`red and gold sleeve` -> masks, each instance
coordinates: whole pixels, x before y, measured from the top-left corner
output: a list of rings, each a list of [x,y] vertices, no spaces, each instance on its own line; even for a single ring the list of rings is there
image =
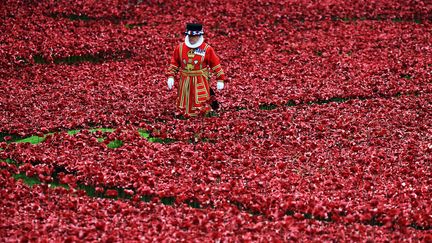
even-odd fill
[[[221,66],[219,57],[216,54],[213,48],[211,47],[210,46],[207,50],[208,62],[211,68],[215,74],[216,76],[216,80],[219,81],[224,82],[225,80],[225,74]]]
[[[181,60],[180,62],[180,57],[179,53],[180,45],[177,45],[171,58],[171,60],[168,68],[166,72],[167,76],[170,77],[174,78],[174,77],[177,73],[179,71]]]

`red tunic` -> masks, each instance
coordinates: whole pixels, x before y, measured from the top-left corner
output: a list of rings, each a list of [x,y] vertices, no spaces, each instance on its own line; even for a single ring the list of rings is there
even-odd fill
[[[224,82],[225,78],[224,73],[220,65],[220,61],[213,48],[204,42],[197,48],[189,48],[184,42],[176,46],[175,50],[171,59],[170,65],[167,72],[168,77],[174,77],[180,70],[180,75],[177,100],[177,106],[186,114],[193,116],[199,114],[201,110],[208,111],[210,110],[209,104],[210,94],[209,80],[211,68],[216,75],[216,80]]]

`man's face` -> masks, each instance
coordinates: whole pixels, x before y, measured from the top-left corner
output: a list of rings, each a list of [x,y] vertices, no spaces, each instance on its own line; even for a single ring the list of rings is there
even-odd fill
[[[189,41],[191,44],[195,44],[199,39],[200,36],[198,35],[190,35],[189,37]]]

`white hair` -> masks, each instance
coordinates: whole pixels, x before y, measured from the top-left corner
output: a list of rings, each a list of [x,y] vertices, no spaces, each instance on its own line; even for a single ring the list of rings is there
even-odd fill
[[[197,42],[193,44],[191,44],[189,39],[189,35],[186,35],[185,40],[186,45],[190,48],[196,48],[200,46],[204,41],[204,39],[203,35],[200,35],[200,36]]]

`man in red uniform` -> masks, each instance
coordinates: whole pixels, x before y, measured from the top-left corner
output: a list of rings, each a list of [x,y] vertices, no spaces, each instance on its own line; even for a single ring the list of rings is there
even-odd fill
[[[210,68],[216,74],[217,86],[218,91],[224,88],[225,76],[220,64],[220,61],[213,48],[204,42],[204,32],[201,24],[187,23],[185,35],[186,33],[185,41],[176,46],[167,72],[168,76],[167,84],[170,90],[174,85],[174,76],[180,71],[177,101],[177,105],[186,115],[195,116],[202,112],[207,112],[211,110],[209,105],[210,97],[212,91],[209,84],[209,72]]]

